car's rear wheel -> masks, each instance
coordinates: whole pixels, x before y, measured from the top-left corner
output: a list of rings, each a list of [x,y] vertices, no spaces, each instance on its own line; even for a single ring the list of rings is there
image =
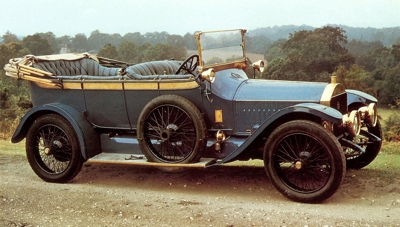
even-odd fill
[[[140,148],[148,160],[152,162],[175,163],[189,163],[196,162],[200,159],[206,144],[206,124],[200,112],[195,105],[188,100],[180,96],[172,95],[164,95],[156,98],[149,102],[144,108],[139,117],[137,130]]]
[[[54,114],[49,114],[41,117],[34,121],[28,132],[26,139],[26,154],[31,167],[38,176],[45,181],[59,183],[66,183],[76,176],[81,170],[83,163],[83,158],[81,154],[78,140],[75,132],[70,124],[61,116]]]
[[[345,175],[345,159],[339,143],[333,135],[321,126],[313,122],[300,120],[295,120],[282,125],[272,132],[268,138],[264,148],[264,163],[267,175],[273,184],[283,195],[292,200],[300,202],[315,203],[323,201],[333,195],[340,185]]]
[[[361,133],[361,134],[354,138],[352,141],[359,145],[365,149],[365,153],[361,154],[357,152],[350,148],[345,148],[345,153],[347,161],[347,168],[352,169],[360,169],[370,164],[376,157],[380,151],[382,144],[382,140],[378,141],[369,138]],[[382,132],[381,125],[378,119],[376,126],[367,126],[361,129],[373,134],[377,137],[382,139]]]

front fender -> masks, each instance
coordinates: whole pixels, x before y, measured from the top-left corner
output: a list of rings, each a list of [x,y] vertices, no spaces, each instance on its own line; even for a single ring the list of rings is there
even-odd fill
[[[32,123],[39,117],[46,114],[55,113],[60,115],[66,119],[71,125],[76,133],[79,142],[82,155],[86,160],[92,157],[97,154],[101,152],[100,146],[99,135],[94,129],[92,125],[85,119],[83,115],[73,108],[67,105],[59,103],[52,103],[34,107],[34,108],[27,112],[21,120],[18,126],[11,139],[11,143],[17,143],[24,139],[26,136]]]
[[[329,121],[335,124],[342,124],[342,114],[337,110],[327,106],[315,103],[303,103],[299,104],[285,108],[276,113],[262,123],[257,130],[255,130],[253,134],[246,139],[238,148],[226,157],[220,161],[214,163],[209,166],[213,166],[218,165],[232,161],[238,156],[258,138],[271,124],[280,119],[283,118],[289,114],[294,113],[302,113],[308,115],[315,116],[322,119]],[[292,120],[296,120],[294,119],[285,119],[286,122]]]
[[[367,105],[371,103],[377,103],[378,101],[376,98],[366,93],[356,90],[346,89],[348,106],[349,106],[354,103],[362,103],[365,105]]]

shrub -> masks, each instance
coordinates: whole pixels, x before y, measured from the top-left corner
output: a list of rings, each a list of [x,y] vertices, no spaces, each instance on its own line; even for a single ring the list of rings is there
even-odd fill
[[[384,139],[388,141],[400,141],[400,115],[397,113],[390,115],[386,121],[385,120],[384,133]]]

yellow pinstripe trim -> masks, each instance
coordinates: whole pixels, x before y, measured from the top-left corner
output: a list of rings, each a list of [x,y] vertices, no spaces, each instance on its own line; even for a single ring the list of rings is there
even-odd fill
[[[149,83],[141,83],[127,82],[124,84],[125,90],[157,90],[158,88],[158,83],[153,83],[155,82]]]
[[[61,84],[63,89],[80,90],[83,85],[83,89],[94,90],[124,90],[122,89],[129,90],[176,90],[193,89],[199,87],[199,84],[195,81],[178,81],[180,80],[173,81],[157,81],[153,82],[143,81],[106,81],[108,82],[102,81],[65,81]],[[49,86],[45,88],[50,88]]]
[[[121,82],[113,83],[95,83],[85,82],[83,83],[83,87],[84,89],[97,90],[121,90],[123,89],[122,84]]]

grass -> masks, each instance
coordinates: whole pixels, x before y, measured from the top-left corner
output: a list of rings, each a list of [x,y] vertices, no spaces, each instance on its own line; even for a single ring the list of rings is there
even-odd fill
[[[383,126],[385,122],[391,115],[396,114],[394,113],[400,114],[400,110],[397,110],[385,108],[379,108],[378,111],[378,115],[380,118],[380,122],[382,123],[382,127]]]

